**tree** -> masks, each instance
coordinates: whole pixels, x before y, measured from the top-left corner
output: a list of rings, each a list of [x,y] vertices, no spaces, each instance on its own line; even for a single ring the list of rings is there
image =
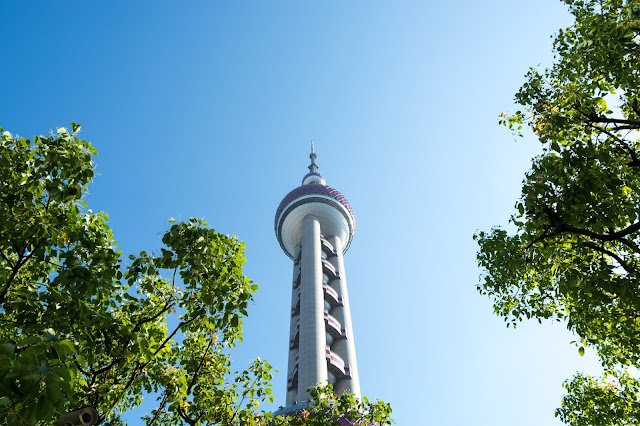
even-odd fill
[[[565,383],[568,393],[556,414],[569,425],[636,424],[640,410],[639,382],[625,372],[626,367],[640,367],[640,157],[638,133],[640,125],[640,0],[564,0],[575,19],[574,25],[558,32],[554,39],[554,64],[545,70],[531,69],[515,98],[523,110],[501,115],[500,122],[521,136],[523,126],[530,127],[542,145],[542,154],[535,158],[524,180],[521,197],[510,220],[514,233],[498,228],[473,235],[479,244],[478,263],[484,270],[477,290],[493,299],[495,313],[513,325],[525,318],[549,319],[566,322],[568,328],[578,335],[580,354],[587,347],[595,348],[607,372],[605,378],[597,379],[579,375]]]
[[[268,363],[258,360],[229,384],[224,383],[229,374],[229,358],[221,351],[240,338],[242,317],[257,287],[242,275],[244,245],[235,238],[216,233],[201,220],[193,219],[186,223],[173,224],[162,239],[165,246],[156,254],[131,255],[127,266],[116,248],[105,214],[91,212],[81,198],[93,176],[92,156],[97,153],[90,144],[75,137],[80,127],[72,123],[72,133],[61,127],[56,135],[34,137],[32,141],[3,132],[0,148],[0,387],[0,422],[10,424],[31,424],[56,418],[60,413],[87,405],[95,406],[102,419],[120,425],[119,413],[140,404],[143,391],[161,394],[160,404],[148,424],[196,424],[202,419],[219,423],[232,423],[234,418],[241,420],[252,414],[258,401],[270,398]],[[169,328],[168,315],[177,311],[180,316]],[[255,398],[239,399],[244,391],[253,393]]]
[[[161,239],[164,245],[157,253],[143,252],[124,261],[108,226],[106,214],[89,210],[82,197],[94,175],[92,156],[98,153],[88,142],[76,138],[81,126],[71,123],[71,132],[59,127],[56,134],[25,139],[3,132],[0,142],[0,423],[10,425],[50,424],[63,413],[88,405],[97,408],[100,423],[123,424],[119,414],[140,404],[144,395],[157,396],[158,407],[143,419],[148,425],[209,424],[288,424],[291,420],[256,412],[260,402],[271,400],[271,365],[259,359],[242,372],[231,373],[230,358],[224,351],[241,338],[242,318],[257,286],[242,275],[244,245],[234,237],[218,234],[203,221],[193,218],[185,223],[173,223]],[[347,406],[354,406],[371,418],[387,419],[390,410],[386,404],[351,401]],[[310,410],[326,420],[332,418],[332,412],[320,401]]]

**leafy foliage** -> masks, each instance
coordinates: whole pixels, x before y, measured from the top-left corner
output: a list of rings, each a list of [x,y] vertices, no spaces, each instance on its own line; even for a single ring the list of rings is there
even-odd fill
[[[484,271],[478,290],[493,299],[495,312],[513,325],[524,318],[566,320],[568,328],[578,334],[580,354],[586,346],[595,348],[609,374],[626,378],[613,393],[602,393],[599,380],[579,375],[567,382],[568,395],[557,414],[569,424],[635,424],[631,419],[618,423],[592,419],[585,423],[580,416],[568,413],[581,407],[586,413],[590,404],[595,404],[593,413],[605,413],[610,407],[600,395],[620,395],[628,389],[638,398],[634,379],[618,371],[629,366],[640,367],[640,166],[639,152],[640,106],[640,0],[564,0],[575,18],[575,24],[554,36],[555,64],[546,70],[531,69],[524,84],[516,95],[516,100],[525,110],[501,115],[500,122],[520,135],[524,125],[530,127],[543,145],[543,154],[537,157],[526,175],[516,213],[510,219],[516,230],[513,235],[498,227],[475,235],[480,247],[477,258]],[[615,410],[620,420],[637,414],[640,406],[630,404]]]
[[[116,248],[105,214],[88,211],[81,198],[94,173],[91,158],[97,151],[88,143],[76,138],[79,126],[72,124],[72,133],[61,127],[55,135],[34,137],[32,141],[3,132],[0,150],[0,424],[31,424],[56,418],[60,413],[87,405],[95,406],[103,419],[119,425],[119,413],[140,404],[144,391],[160,394],[160,405],[147,420],[149,424],[194,424],[204,421],[231,424],[253,412],[259,401],[271,399],[269,363],[258,360],[240,374],[230,377],[229,358],[222,351],[240,337],[243,314],[257,287],[242,275],[244,245],[234,238],[216,233],[201,220],[173,224],[161,240],[165,244],[158,254],[139,253],[125,264]],[[170,328],[167,320],[172,313],[180,314]]]
[[[81,198],[94,174],[92,156],[98,153],[88,142],[76,138],[81,126],[71,123],[71,132],[60,127],[55,134],[25,139],[3,132],[0,143],[0,424],[13,425],[51,424],[63,413],[88,405],[96,407],[102,424],[123,425],[120,414],[141,404],[144,395],[157,396],[158,406],[143,419],[147,425],[235,425],[298,424],[299,417],[275,418],[269,413],[256,414],[260,401],[272,401],[270,364],[257,358],[245,371],[231,373],[230,356],[224,351],[241,338],[242,318],[257,286],[242,275],[244,244],[235,238],[216,233],[202,220],[193,218],[184,223],[173,223],[162,238],[163,247],[156,253],[143,252],[124,261],[107,224],[107,215],[90,210]],[[348,393],[329,406],[331,389],[314,390],[318,402],[308,410],[310,424],[334,424],[339,412],[351,419],[387,419],[391,409],[383,402],[357,401]]]
[[[562,407],[558,409],[556,415],[567,424],[586,426],[601,425],[637,425],[640,421],[640,416],[638,396],[640,389],[640,383],[626,372],[621,374],[616,374],[617,378],[609,377],[598,379],[580,374],[565,383],[565,387],[569,393],[563,400]]]
[[[378,400],[371,402],[365,397],[361,400],[357,399],[352,393],[346,392],[336,399],[331,385],[312,388],[310,392],[313,400],[310,406],[298,412],[288,416],[278,416],[272,419],[267,416],[268,424],[294,426],[298,425],[311,426],[356,425],[384,425],[396,423],[390,418],[391,408],[389,404]]]

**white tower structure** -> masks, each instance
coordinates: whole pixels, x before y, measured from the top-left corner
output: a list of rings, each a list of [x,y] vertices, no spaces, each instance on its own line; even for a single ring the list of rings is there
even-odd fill
[[[275,218],[275,233],[284,252],[294,261],[293,272],[287,393],[286,404],[291,408],[310,399],[307,389],[318,384],[331,383],[337,396],[348,390],[360,398],[360,389],[343,254],[348,250],[354,234],[356,221],[351,205],[339,191],[327,185],[325,179],[319,174],[312,141],[309,171],[302,180],[302,185],[286,195],[278,207]]]

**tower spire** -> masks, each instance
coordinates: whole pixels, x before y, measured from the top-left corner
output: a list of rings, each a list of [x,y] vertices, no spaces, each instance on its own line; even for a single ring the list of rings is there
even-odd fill
[[[311,152],[309,156],[311,160],[311,163],[309,167],[310,173],[317,173],[318,169],[317,165],[315,163],[316,156],[314,148],[314,143],[312,139],[311,142]]]

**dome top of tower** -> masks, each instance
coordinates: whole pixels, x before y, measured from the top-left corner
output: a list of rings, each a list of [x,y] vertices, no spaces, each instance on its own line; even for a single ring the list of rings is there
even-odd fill
[[[295,248],[300,241],[302,226],[302,219],[309,214],[317,216],[321,224],[321,230],[325,236],[337,236],[342,240],[344,252],[348,249],[354,234],[356,221],[352,207],[344,195],[336,189],[327,185],[324,177],[317,172],[318,168],[315,162],[316,156],[312,142],[310,158],[311,159],[310,172],[303,178],[302,185],[289,192],[283,199],[277,209],[274,222],[274,228],[279,242],[282,248],[289,257],[293,258]]]
[[[307,174],[303,177],[302,184],[303,185],[313,184],[317,184],[326,185],[326,182],[324,178],[321,174],[313,172]]]

